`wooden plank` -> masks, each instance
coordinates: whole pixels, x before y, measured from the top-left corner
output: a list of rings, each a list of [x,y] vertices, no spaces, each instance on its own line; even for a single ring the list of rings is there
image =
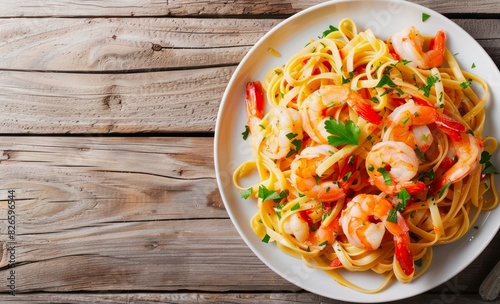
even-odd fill
[[[21,2],[13,0],[3,0],[0,17],[43,16],[164,16],[210,16],[217,15],[221,16],[244,15],[290,15],[317,4],[325,2],[325,0],[290,0],[282,1],[278,0],[262,1],[235,1],[229,3],[223,0],[215,1],[163,0],[131,0],[118,2],[93,0],[82,2],[67,0],[48,0],[41,2],[33,0],[26,0]],[[495,14],[500,13],[500,8],[496,0],[482,0],[460,1],[456,2],[448,1],[418,0],[410,0],[442,13],[454,13],[465,14],[472,13]]]
[[[21,70],[88,72],[94,71],[119,72],[123,73],[155,70],[194,69],[210,67],[237,65],[252,46],[267,32],[279,23],[283,19],[225,19],[167,18],[103,18],[99,19],[77,18],[43,18],[21,19],[0,19],[0,69]],[[479,20],[453,19],[463,28],[489,50],[490,55],[496,58],[500,57],[500,20],[496,19]],[[495,63],[500,64],[498,58]]]
[[[14,296],[4,295],[0,295],[0,299],[1,303],[33,304],[37,303],[42,304],[64,304],[68,303],[91,304],[97,303],[130,304],[171,303],[176,303],[180,304],[191,303],[237,303],[254,304],[267,303],[271,302],[277,304],[301,303],[312,304],[347,304],[352,302],[337,301],[306,292],[284,293],[274,292],[270,293],[183,293],[126,293],[70,294],[48,293],[35,293],[27,295],[18,295]],[[443,295],[439,294],[424,294],[409,299],[391,302],[393,304],[447,303],[462,304],[488,304],[492,303],[481,299],[478,294]],[[445,301],[453,299],[451,303]]]
[[[154,70],[165,70],[236,65],[248,51],[264,34],[281,21],[280,19],[262,20],[254,19],[134,18],[102,18],[98,19],[80,18],[43,18],[21,19],[0,19],[0,69],[59,71],[107,71],[132,72]]]
[[[6,200],[8,190],[13,189],[19,202],[17,209],[22,215],[18,221],[20,227],[18,232],[27,235],[40,232],[48,233],[56,229],[60,231],[104,224],[108,222],[128,222],[206,218],[228,218],[216,185],[213,161],[213,138],[160,138],[84,136],[80,137],[0,137],[0,199]]]
[[[125,133],[148,132],[213,132],[221,98],[235,67],[220,67],[203,69],[123,74],[89,74],[26,72],[0,71],[0,127],[1,133],[59,134],[64,133]]]

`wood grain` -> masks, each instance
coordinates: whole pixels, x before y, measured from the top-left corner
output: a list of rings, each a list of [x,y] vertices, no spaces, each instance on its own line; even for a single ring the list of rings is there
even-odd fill
[[[0,19],[0,69],[58,71],[80,72],[85,71],[100,71],[126,73],[156,70],[189,69],[234,65],[238,64],[254,43],[282,20],[278,19],[265,20],[253,19],[137,18],[42,18],[22,19]]]
[[[20,227],[19,233],[27,235],[41,232],[48,233],[101,225],[105,223],[214,218],[228,218],[216,186],[213,159],[213,138],[187,138],[163,137],[159,138],[83,136],[84,137],[0,137],[1,165],[0,176],[0,199],[7,200],[7,190],[14,189],[19,203],[18,210],[23,216],[18,220]]]
[[[236,66],[253,45],[266,33],[284,19],[242,19],[152,18],[42,18],[22,19],[14,18],[0,20],[0,70],[88,72],[129,73],[183,69],[200,69],[209,67]],[[452,19],[481,44],[500,65],[500,20],[496,19],[476,20]]]
[[[325,2],[325,0],[294,0],[250,1],[246,0],[238,1],[228,1],[224,0],[208,1],[172,0],[132,0],[116,2],[112,1],[105,2],[96,0],[82,2],[67,0],[56,1],[48,0],[41,2],[34,0],[26,0],[21,2],[13,0],[3,0],[0,17],[69,16],[182,16],[211,16],[215,15],[222,16],[245,15],[290,15],[298,12],[313,5]],[[463,14],[470,13],[499,14],[500,8],[496,0],[443,1],[423,0],[411,0],[441,13],[454,13]]]
[[[149,132],[213,132],[221,98],[235,67],[222,67],[203,69],[123,74],[97,74],[0,71],[0,133],[58,134],[69,133],[126,133]]]

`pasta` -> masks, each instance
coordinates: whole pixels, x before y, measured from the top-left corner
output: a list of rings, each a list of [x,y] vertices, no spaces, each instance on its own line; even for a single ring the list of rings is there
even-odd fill
[[[373,293],[384,289],[395,278],[404,284],[422,275],[431,264],[433,246],[452,242],[460,238],[471,228],[481,211],[498,207],[498,197],[494,184],[494,174],[498,172],[489,159],[499,145],[494,137],[483,137],[486,103],[489,93],[487,84],[479,77],[462,70],[453,56],[445,46],[445,34],[441,30],[433,37],[423,37],[413,26],[395,34],[386,41],[377,38],[370,29],[358,32],[355,22],[344,18],[337,28],[332,26],[318,40],[312,40],[282,66],[271,69],[263,81],[250,81],[247,85],[247,101],[248,125],[244,137],[249,134],[254,157],[235,169],[233,180],[244,198],[257,198],[257,211],[250,223],[256,235],[266,242],[273,242],[284,252],[299,258],[310,267],[324,270],[339,283],[362,292]],[[376,289],[367,289],[344,278],[337,269],[352,271],[372,271],[384,277],[383,283]],[[258,172],[259,183],[249,186],[242,185],[241,179],[252,172]],[[266,101],[270,111],[264,111]]]

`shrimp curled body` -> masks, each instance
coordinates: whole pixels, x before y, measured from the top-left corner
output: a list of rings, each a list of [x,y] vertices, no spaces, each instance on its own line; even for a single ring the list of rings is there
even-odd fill
[[[397,194],[404,188],[411,194],[424,189],[426,185],[421,182],[414,183],[412,180],[418,172],[419,160],[414,150],[406,144],[402,142],[392,141],[382,141],[373,146],[372,150],[367,154],[366,161],[366,165],[367,171],[370,177],[370,182],[384,192],[391,195]]]
[[[417,68],[426,69],[441,66],[443,62],[446,47],[445,44],[445,33],[441,30],[433,37],[430,43],[429,50],[425,51],[423,50],[424,38],[416,28],[411,26],[398,33],[392,35],[391,40],[395,52],[402,58],[410,61],[409,64]]]
[[[365,194],[359,194],[351,200],[343,211],[339,220],[345,235],[351,244],[357,247],[369,250],[375,250],[379,248],[386,230],[394,236],[395,252],[395,258],[405,275],[412,276],[414,271],[412,252],[410,242],[410,238],[408,233],[409,229],[404,219],[401,214],[397,211],[397,222],[391,222],[387,220],[389,212],[393,207],[390,201],[380,196]]]
[[[340,186],[338,182],[331,181],[321,178],[316,174],[316,170],[323,161],[337,151],[335,147],[328,145],[321,145],[314,147],[308,147],[301,151],[299,155],[295,157],[291,164],[291,171],[290,180],[292,184],[299,193],[305,194],[312,198],[316,199],[323,202],[329,202],[339,200],[345,196],[345,192]]]
[[[326,85],[309,95],[304,101],[299,108],[302,117],[304,130],[316,143],[328,143],[327,139],[330,134],[325,130],[325,121],[329,118],[325,113],[332,109],[343,107],[346,103],[363,118],[369,122],[376,124],[380,123],[382,118],[358,92],[352,91],[349,87],[338,85]]]

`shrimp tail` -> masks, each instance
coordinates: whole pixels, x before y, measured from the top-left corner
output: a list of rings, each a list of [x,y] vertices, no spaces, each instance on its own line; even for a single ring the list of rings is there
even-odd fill
[[[443,30],[439,30],[435,36],[431,39],[429,47],[430,51],[433,53],[432,56],[429,56],[429,60],[430,60],[429,64],[432,68],[433,67],[441,66],[444,60],[444,58],[446,46],[445,44],[446,36]]]
[[[420,181],[418,181],[414,183],[412,182],[404,185],[403,188],[407,190],[409,194],[414,195],[412,194],[416,194],[424,190],[425,190],[426,186],[424,182]]]
[[[438,113],[436,116],[436,120],[435,122],[438,128],[448,135],[452,140],[456,141],[460,141],[461,139],[461,133],[463,133],[467,131],[466,127],[461,123],[450,117],[442,113]]]
[[[264,95],[262,86],[259,81],[251,81],[246,84],[246,107],[248,119],[248,124],[250,128],[250,132],[252,132],[252,128],[254,128],[255,120],[261,120],[264,116]]]
[[[371,123],[376,125],[380,124],[382,120],[382,116],[371,107],[371,105],[363,103],[357,103],[359,104],[355,104],[351,105],[354,111],[363,118],[367,121]]]
[[[350,187],[354,180],[355,176],[354,174],[357,170],[357,166],[356,165],[358,161],[358,156],[353,154],[353,155],[348,156],[348,159],[346,163],[343,167],[341,171],[339,176],[340,178],[339,182],[341,187],[345,192]]]
[[[408,232],[409,232],[409,228],[403,216],[398,212],[397,215],[397,224],[401,230],[399,234],[394,236],[395,252],[395,256],[405,275],[410,276],[414,271],[414,264],[412,251],[411,246],[410,238]]]

